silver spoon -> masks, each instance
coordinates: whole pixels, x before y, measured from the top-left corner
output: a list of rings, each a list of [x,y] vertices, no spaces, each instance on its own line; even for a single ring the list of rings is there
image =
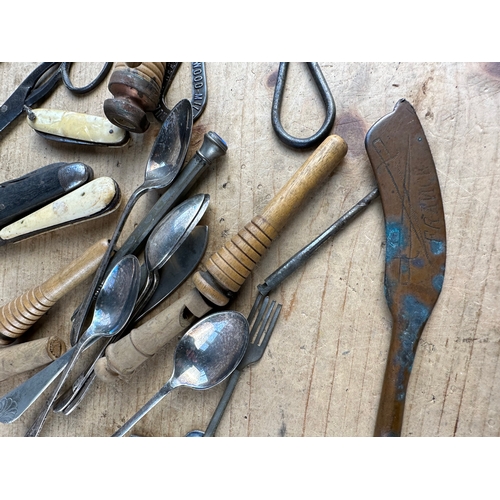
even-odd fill
[[[51,396],[47,401],[41,412],[27,433],[26,437],[37,437],[56,398],[69,373],[81,352],[99,338],[112,336],[118,333],[127,323],[133,310],[138,295],[140,283],[140,265],[136,256],[128,255],[119,261],[109,273],[97,298],[93,318],[91,324],[81,337],[77,344],[71,349],[72,354]]]
[[[208,207],[210,197],[206,194],[199,194],[181,203],[164,217],[154,230],[148,239],[144,255],[145,265],[147,274],[146,281],[138,301],[138,305],[134,313],[135,318],[154,292],[158,284],[159,275],[159,271],[178,249],[196,226]]]
[[[108,250],[102,259],[91,286],[74,319],[70,337],[72,346],[77,342],[94,295],[103,278],[125,223],[133,208],[141,196],[148,191],[155,189],[163,189],[170,185],[181,169],[189,146],[192,130],[192,106],[188,99],[182,99],[174,108],[163,124],[152,148],[146,167],[144,178],[144,183],[135,190],[130,197],[121,215],[109,244]]]
[[[208,194],[199,194],[181,203],[164,217],[153,231],[148,239],[145,250],[146,283],[142,288],[131,318],[131,322],[135,321],[138,316],[155,290],[158,283],[158,271],[172,256],[187,238],[204,214],[208,206],[210,198]],[[58,400],[53,407],[54,412],[64,412],[67,416],[75,409],[78,403],[82,400],[95,378],[95,374],[93,370],[97,360],[101,358],[110,343],[120,338],[126,333],[127,329],[123,329],[118,335],[108,339],[95,358],[91,366],[76,379],[72,386]],[[85,392],[82,391],[85,384]]]
[[[184,386],[199,390],[208,389],[220,383],[232,373],[242,359],[247,347],[249,339],[249,328],[247,319],[240,313],[236,311],[223,311],[211,314],[197,323],[186,332],[177,345],[174,356],[174,369],[171,377],[163,387],[127,422],[115,433],[112,437],[122,437],[142,418],[171,391],[177,387]]]

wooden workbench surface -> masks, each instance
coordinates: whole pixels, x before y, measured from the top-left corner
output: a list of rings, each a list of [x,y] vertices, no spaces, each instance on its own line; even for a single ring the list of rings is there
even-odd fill
[[[499,146],[500,65],[475,63],[320,63],[338,108],[333,132],[347,140],[349,150],[342,164],[325,184],[321,186],[280,234],[230,306],[247,315],[255,298],[257,284],[331,224],[376,185],[363,143],[369,126],[391,111],[398,100],[405,97],[415,108],[425,130],[435,161],[442,190],[448,238],[446,275],[441,295],[421,338],[410,381],[403,427],[403,436],[498,436],[500,432],[500,317],[498,305],[500,286],[499,244],[500,204]],[[370,436],[373,432],[391,332],[391,320],[383,292],[385,238],[381,202],[375,201],[363,215],[317,252],[309,262],[271,295],[283,305],[282,315],[263,359],[243,374],[216,435],[221,436]],[[203,219],[211,232],[206,256],[214,252],[261,210],[311,153],[292,150],[279,142],[270,123],[271,106],[278,63],[260,63],[207,63],[209,98],[205,112],[195,124],[188,160],[200,145],[205,131],[214,130],[228,143],[228,153],[213,164],[192,191],[211,195],[209,208]],[[0,135],[0,183],[54,162],[82,161],[93,168],[96,176],[112,176],[120,186],[125,201],[142,182],[148,156],[159,126],[155,125],[121,149],[64,145],[48,141],[34,132],[22,118]],[[69,416],[51,415],[43,429],[42,436],[110,436],[148,400],[171,375],[175,340],[139,369],[130,381],[107,385],[98,381],[78,409]],[[99,239],[111,237],[123,205],[112,215],[0,247],[0,306],[51,277]],[[224,384],[206,392],[180,388],[169,395],[134,428],[135,433],[146,436],[184,436],[190,429],[205,429],[224,389]],[[299,136],[309,136],[324,122],[321,101],[305,65],[293,62],[290,66],[283,108],[283,124],[288,131]],[[70,317],[83,297],[90,280],[65,296],[23,338],[29,340],[58,335],[69,343]],[[74,97],[61,84],[43,106],[103,116],[102,102],[111,95],[104,84],[85,97]],[[38,63],[1,63],[0,68],[0,99],[3,103]],[[45,401],[41,398],[13,424],[0,424],[0,436],[23,436]],[[184,63],[168,95],[169,106],[190,95],[190,68]],[[126,237],[159,196],[148,192],[135,208],[123,232]],[[75,79],[91,80],[99,65],[81,63],[74,66]],[[34,371],[0,382],[2,396],[27,379]],[[193,287],[189,280],[164,304],[163,308]]]

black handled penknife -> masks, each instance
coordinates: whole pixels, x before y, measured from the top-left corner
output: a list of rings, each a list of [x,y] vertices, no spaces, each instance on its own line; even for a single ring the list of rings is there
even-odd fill
[[[48,165],[40,168],[24,176],[0,184],[0,228],[5,226],[42,207],[62,196],[80,187],[93,179],[94,174],[92,168],[80,162],[66,163],[61,162]]]

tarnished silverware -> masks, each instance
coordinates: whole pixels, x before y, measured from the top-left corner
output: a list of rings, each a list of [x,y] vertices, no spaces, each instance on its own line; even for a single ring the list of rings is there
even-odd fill
[[[155,141],[146,167],[144,183],[136,189],[129,199],[118,222],[110,242],[109,248],[102,260],[96,273],[92,284],[84,300],[73,317],[73,322],[70,337],[71,344],[75,345],[81,334],[84,322],[88,314],[96,292],[105,276],[106,271],[117,242],[126,221],[134,205],[142,195],[151,190],[165,188],[175,179],[184,161],[190,141],[192,129],[192,109],[188,100],[183,100],[178,103],[162,126]]]
[[[140,283],[140,265],[137,257],[129,255],[123,258],[109,273],[96,299],[93,320],[76,345],[71,349],[71,356],[54,390],[31,427],[26,434],[27,437],[34,437],[38,436],[57,396],[77,359],[82,352],[97,339],[116,335],[127,323],[133,310],[138,295]]]

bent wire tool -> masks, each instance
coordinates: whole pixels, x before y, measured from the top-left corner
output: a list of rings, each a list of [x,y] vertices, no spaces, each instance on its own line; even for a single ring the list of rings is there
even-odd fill
[[[336,108],[334,100],[328,85],[317,62],[308,62],[307,65],[322,98],[325,108],[326,117],[320,129],[314,134],[307,138],[298,138],[294,137],[284,130],[280,119],[282,103],[288,67],[289,62],[280,62],[273,100],[272,107],[271,119],[274,130],[280,140],[285,144],[296,149],[306,149],[318,146],[329,134],[334,124],[336,113]]]
[[[385,220],[386,240],[385,295],[393,320],[392,335],[375,430],[375,436],[401,436],[407,387],[419,340],[442,289],[446,262],[446,234],[444,212],[439,182],[430,148],[420,122],[414,109],[407,100],[398,101],[393,111],[374,124],[367,134],[365,145],[379,188]]]

